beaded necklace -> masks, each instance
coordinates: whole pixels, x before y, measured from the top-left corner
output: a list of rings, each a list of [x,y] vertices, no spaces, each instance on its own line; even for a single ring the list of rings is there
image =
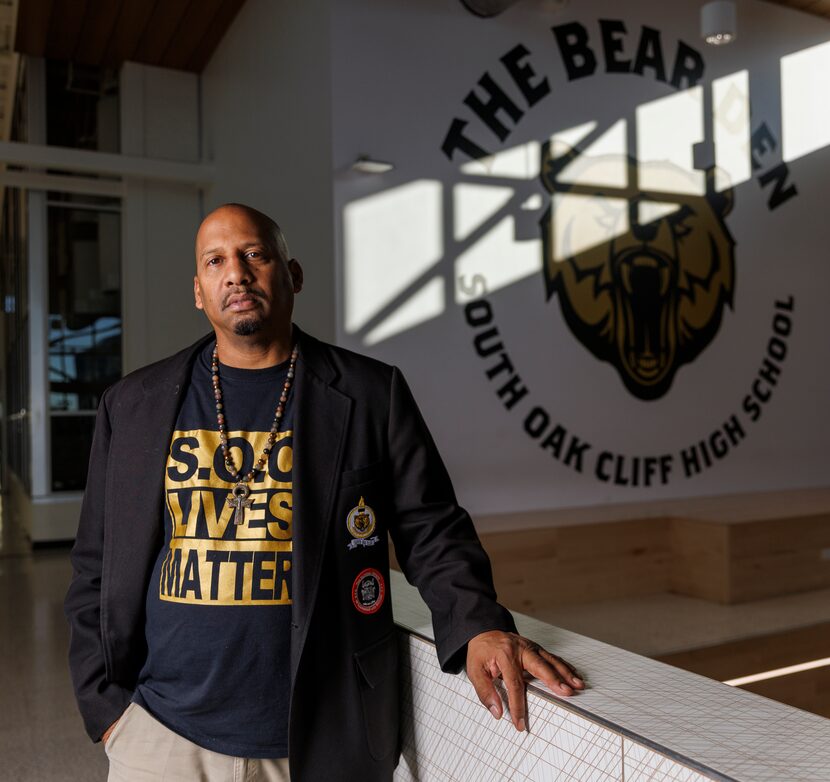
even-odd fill
[[[211,365],[211,376],[216,407],[221,446],[225,464],[235,482],[227,501],[228,505],[235,508],[234,525],[241,525],[244,521],[244,509],[252,506],[253,500],[249,499],[250,489],[248,485],[256,473],[265,466],[277,437],[294,377],[298,350],[296,343],[292,350],[287,374],[276,409],[274,419],[268,437],[267,443],[255,465],[244,476],[240,476],[228,446],[228,438],[224,410],[223,396],[220,384],[219,375],[218,346],[214,347]]]

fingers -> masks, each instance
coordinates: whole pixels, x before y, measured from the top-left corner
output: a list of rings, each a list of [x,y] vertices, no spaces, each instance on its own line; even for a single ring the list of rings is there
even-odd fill
[[[481,703],[488,709],[495,719],[501,719],[503,712],[503,708],[501,699],[494,685],[493,679],[495,678],[491,672],[482,668],[475,667],[471,669],[468,666],[467,674],[472,684]]]
[[[573,695],[574,691],[560,671],[551,664],[541,655],[541,651],[529,650],[524,653],[522,662],[525,669],[535,677],[543,682],[554,693],[566,696]]]
[[[114,730],[119,720],[114,721],[106,730],[102,736],[101,740],[104,746],[106,746],[110,736]]]
[[[508,707],[514,727],[519,731],[525,731],[527,727],[526,716],[527,712],[526,699],[526,689],[521,667],[516,659],[505,657],[501,663],[502,678],[504,682],[508,698]]]
[[[573,688],[579,690],[585,687],[584,682],[580,677],[575,668],[566,661],[551,653],[544,649],[539,648],[538,653],[541,658],[556,670],[560,677],[564,681]]]
[[[498,678],[502,679],[512,723],[518,731],[527,731],[527,704],[525,680],[525,672],[541,680],[555,695],[572,696],[575,690],[582,690],[586,686],[573,667],[564,660],[543,649],[536,643],[515,634],[496,631],[489,631],[476,636],[468,642],[467,663],[468,677],[473,685],[480,701],[497,720],[505,714],[501,696],[495,684]]]
[[[527,723],[526,691],[520,662],[517,656],[501,651],[492,658],[483,666],[474,665],[467,668],[467,674],[480,701],[497,720],[502,718],[504,711],[502,701],[494,682],[501,677],[505,687],[511,720],[517,730],[525,732]]]

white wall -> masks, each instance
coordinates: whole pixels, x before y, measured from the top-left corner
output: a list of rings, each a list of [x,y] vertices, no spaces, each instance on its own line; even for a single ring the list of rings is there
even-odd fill
[[[195,187],[133,179],[127,179],[123,206],[122,233],[124,373],[180,350],[210,329],[193,305],[194,239],[201,217],[200,194]],[[198,162],[200,158],[198,77],[193,74],[126,62],[121,71],[121,150],[123,154],[185,162]]]
[[[652,76],[605,72],[598,19],[624,20],[628,31],[620,57],[632,60],[643,25],[659,30],[668,71],[680,39],[704,56],[703,105],[696,116],[708,123],[713,79],[748,70],[751,132],[764,122],[781,143],[780,58],[830,40],[830,22],[755,0],[739,2],[739,39],[729,47],[709,48],[699,39],[699,2],[668,3],[585,0],[552,14],[539,3],[521,2],[496,19],[482,20],[466,12],[458,0],[341,0],[333,6],[333,159],[338,271],[339,341],[403,367],[449,466],[461,499],[477,514],[828,484],[830,417],[826,405],[830,384],[826,342],[830,319],[825,300],[830,268],[824,261],[830,226],[822,217],[830,174],[830,148],[825,147],[787,163],[799,194],[772,211],[767,205],[772,187],[761,188],[757,177],[781,158],[780,150],[763,156],[761,168],[735,187],[735,206],[724,222],[735,239],[734,308],[725,308],[719,332],[696,359],[680,367],[668,392],[648,402],[627,391],[613,365],[597,359],[573,334],[563,318],[559,296],[545,298],[540,221],[551,199],[538,177],[539,152],[532,154],[526,178],[499,175],[498,168],[469,166],[463,153],[449,161],[440,148],[454,116],[469,122],[468,133],[491,152],[549,139],[551,134],[592,121],[610,126],[622,118],[635,127],[638,107],[676,93]],[[477,357],[463,307],[456,301],[459,254],[470,248],[480,253],[463,271],[498,275],[523,263],[532,271],[488,295],[507,352],[529,393],[507,411],[484,372],[497,362]],[[772,397],[756,422],[743,408],[771,339],[776,300],[795,297],[787,356]],[[525,113],[516,125],[501,114],[511,133],[500,142],[462,101],[486,70]],[[538,405],[570,433],[591,444],[580,471],[556,458],[523,430],[526,417]],[[594,76],[568,81],[551,27],[575,21],[585,26],[600,64]],[[664,484],[658,474],[649,487],[620,485],[597,478],[596,461],[603,450],[623,455],[629,475],[638,456],[641,485],[645,457],[670,456],[673,467]],[[687,478],[679,454],[719,429],[734,413],[746,435],[713,465]],[[552,93],[530,108],[499,59],[519,43],[527,46],[537,78],[547,77]],[[459,239],[465,209],[487,213],[486,201],[466,201],[462,186],[513,200],[502,214],[503,240],[489,224],[474,241]],[[396,163],[393,173],[371,177],[342,173],[360,152]],[[688,121],[675,114],[656,140],[668,144],[689,134]],[[827,93],[826,67],[814,69],[817,105]],[[396,327],[387,317],[410,321]]]
[[[306,289],[297,301],[297,321],[309,331],[403,367],[452,473],[460,498],[476,515],[604,503],[828,484],[830,365],[825,344],[830,322],[824,293],[830,286],[830,267],[823,261],[830,238],[830,221],[822,219],[830,172],[830,118],[822,113],[829,86],[830,56],[804,73],[807,100],[782,125],[781,58],[830,41],[830,22],[758,0],[739,0],[739,40],[726,48],[707,48],[698,38],[699,2],[583,0],[551,13],[544,4],[523,0],[494,20],[477,19],[456,0],[247,0],[201,76],[129,63],[123,67],[121,85],[121,149],[125,154],[214,164],[216,182],[207,190],[133,180],[126,182],[123,225],[125,372],[171,353],[207,331],[205,318],[192,307],[193,236],[204,213],[227,200],[248,203],[278,220],[306,273]],[[668,71],[681,39],[701,53],[706,63],[699,104],[683,120],[675,113],[649,143],[675,151],[698,119],[711,142],[714,79],[747,71],[751,132],[765,124],[780,145],[735,187],[735,206],[724,222],[736,242],[733,308],[725,308],[719,331],[697,358],[679,367],[669,391],[648,402],[626,389],[616,368],[592,355],[564,321],[561,294],[545,296],[541,221],[552,197],[539,180],[539,146],[556,133],[592,122],[611,129],[620,120],[642,131],[638,108],[677,93],[652,74],[605,73],[599,19],[625,21],[618,58],[633,60],[643,26],[659,30]],[[460,281],[478,274],[486,278],[496,326],[526,395],[508,410],[484,372],[498,360],[478,357],[471,342],[478,331],[466,322]],[[795,300],[781,375],[757,422],[743,409],[771,338],[776,299]],[[516,123],[501,113],[510,135],[499,141],[463,101],[488,72],[523,112]],[[822,139],[816,149],[786,162],[798,195],[772,210],[758,177],[782,160],[780,147],[806,128]],[[537,406],[568,431],[564,451],[575,435],[588,444],[581,471],[543,449],[522,425]],[[568,80],[551,26],[582,23],[600,64],[594,76]],[[690,478],[684,475],[679,454],[717,431],[735,414],[746,434],[724,457]],[[493,154],[534,144],[516,175],[500,156],[472,164],[462,152],[449,161],[440,148],[454,117],[466,121],[469,135]],[[530,107],[499,59],[520,43],[528,49],[534,84],[546,77],[551,93]],[[620,485],[595,471],[603,450],[621,456],[628,476],[639,459],[640,486]],[[360,154],[394,162],[394,172],[378,176],[359,175],[349,167]],[[646,457],[671,457],[672,474],[642,486]],[[680,151],[692,160],[692,145],[683,141]],[[635,134],[628,134],[628,153],[636,152]],[[790,89],[783,102],[790,107],[798,89]],[[746,138],[737,157],[749,160]]]
[[[202,74],[202,89],[205,156],[216,165],[216,181],[204,200],[207,211],[229,201],[249,204],[273,217],[282,227],[293,255],[303,264],[306,288],[296,301],[296,320],[307,330],[323,339],[335,339],[332,187],[331,176],[331,89],[328,0],[310,0],[300,3],[283,0],[247,0]]]

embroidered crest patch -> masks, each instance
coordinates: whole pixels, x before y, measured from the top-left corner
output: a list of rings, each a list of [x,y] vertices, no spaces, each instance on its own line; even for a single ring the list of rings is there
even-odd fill
[[[353,583],[352,592],[352,600],[356,609],[363,614],[372,614],[378,611],[383,604],[386,592],[384,579],[380,572],[373,568],[367,568],[360,572]]]
[[[366,505],[363,497],[361,495],[358,505],[350,511],[347,517],[347,526],[350,533],[354,538],[361,539],[369,538],[375,530],[376,524],[376,519],[374,511],[370,506]]]

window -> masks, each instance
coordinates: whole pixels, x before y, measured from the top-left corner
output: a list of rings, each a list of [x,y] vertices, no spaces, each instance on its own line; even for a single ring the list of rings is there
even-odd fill
[[[119,99],[117,70],[61,61],[47,60],[45,77],[46,83],[46,143],[51,145],[111,152],[119,152]]]
[[[17,188],[5,188],[3,192],[2,233],[0,240],[0,262],[2,266],[1,290],[3,303],[6,368],[6,404],[8,467],[20,480],[27,492],[31,491],[30,378],[29,371],[29,319],[25,216],[25,194]]]
[[[95,413],[104,390],[121,377],[121,291],[120,266],[121,222],[118,201],[103,199],[76,201],[69,195],[60,200],[50,199],[48,203],[49,312],[48,323],[49,398],[51,445],[51,487],[53,491],[83,490],[86,482],[87,458],[91,444]]]

